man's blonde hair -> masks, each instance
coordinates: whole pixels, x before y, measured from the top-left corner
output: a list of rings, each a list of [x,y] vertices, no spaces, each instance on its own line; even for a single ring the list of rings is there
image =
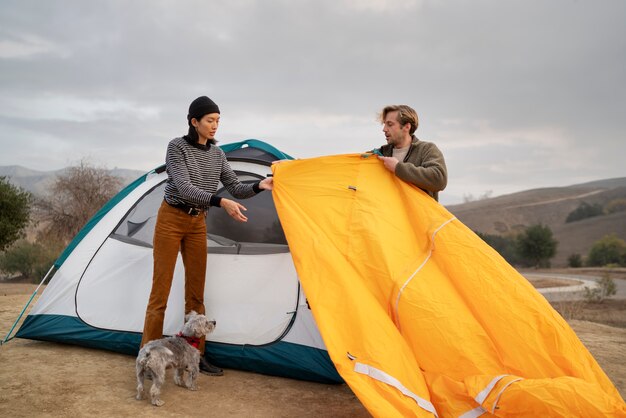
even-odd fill
[[[386,117],[389,112],[398,111],[397,120],[403,127],[407,122],[411,124],[410,134],[412,135],[416,130],[419,124],[417,112],[412,108],[406,105],[390,105],[385,107],[382,111],[380,115],[380,119],[381,123],[384,123]]]

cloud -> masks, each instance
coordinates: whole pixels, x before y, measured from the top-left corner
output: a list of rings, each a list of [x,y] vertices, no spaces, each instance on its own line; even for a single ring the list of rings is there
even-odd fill
[[[298,157],[362,151],[381,145],[384,139],[375,115],[385,105],[395,103],[411,104],[420,114],[419,138],[436,142],[445,153],[452,175],[449,189],[457,187],[477,195],[491,188],[495,193],[544,185],[567,184],[576,179],[590,180],[607,176],[622,176],[623,137],[626,126],[622,113],[626,106],[626,3],[621,1],[585,2],[567,0],[494,2],[485,0],[440,2],[377,0],[262,1],[248,0],[184,1],[111,0],[106,2],[5,0],[0,5],[0,139],[3,150],[0,165],[16,163],[38,169],[45,158],[21,150],[15,138],[44,147],[48,165],[64,164],[69,156],[96,151],[106,164],[148,169],[162,162],[166,141],[185,132],[188,102],[205,93],[218,102],[224,114],[218,136],[224,143],[249,137],[266,140]]]
[[[50,55],[67,56],[68,54],[67,50],[60,45],[51,42],[37,36],[26,33],[21,35],[16,39],[11,39],[11,36],[7,36],[6,39],[0,40],[0,59],[24,59],[38,55]]]
[[[158,118],[159,110],[155,107],[131,102],[123,99],[97,100],[91,100],[85,97],[75,97],[60,95],[42,95],[41,97],[0,99],[0,103],[4,109],[4,116],[11,117],[20,117],[32,115],[35,109],[38,120],[50,120],[83,122],[103,120],[120,120],[137,118],[142,120]]]

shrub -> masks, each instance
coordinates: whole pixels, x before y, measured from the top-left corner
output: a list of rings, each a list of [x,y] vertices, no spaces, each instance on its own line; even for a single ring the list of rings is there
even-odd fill
[[[567,321],[575,319],[581,319],[583,316],[584,301],[580,300],[575,301],[558,301],[552,303],[555,310]]]
[[[608,297],[616,294],[617,290],[616,285],[613,279],[611,278],[609,273],[605,273],[598,283],[598,286],[593,289],[588,288],[590,287],[585,287],[584,293],[584,297],[587,302],[600,303],[604,301]]]
[[[36,243],[31,243],[25,240],[20,240],[0,255],[0,270],[9,274],[19,274],[23,277],[29,279],[34,282],[39,282],[49,269],[60,253],[59,249],[52,246],[46,246]]]
[[[569,213],[566,219],[566,223],[574,222],[580,220],[604,214],[602,205],[596,204],[591,205],[583,201],[575,210]]]
[[[587,265],[592,266],[605,266],[610,264],[625,265],[624,262],[626,259],[626,242],[622,239],[618,238],[615,234],[610,234],[595,242],[590,249],[587,259]]]
[[[576,253],[575,254],[571,254],[568,258],[568,266],[573,268],[582,267],[583,264],[581,255]]]
[[[618,198],[620,199],[615,199],[609,202],[605,207],[605,211],[609,214],[617,212],[626,211],[626,198]]]

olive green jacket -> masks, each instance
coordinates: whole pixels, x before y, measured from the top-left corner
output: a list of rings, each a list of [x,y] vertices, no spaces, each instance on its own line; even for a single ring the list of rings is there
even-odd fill
[[[404,160],[398,163],[395,169],[395,175],[404,181],[414,184],[438,201],[438,193],[446,187],[447,183],[447,169],[443,155],[436,145],[429,142],[421,141],[413,135],[413,139],[408,152]],[[390,157],[392,156],[393,147],[389,144],[382,146],[380,150],[383,156]]]

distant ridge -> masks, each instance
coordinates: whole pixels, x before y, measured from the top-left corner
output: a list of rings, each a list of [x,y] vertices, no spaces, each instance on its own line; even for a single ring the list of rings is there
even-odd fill
[[[619,187],[626,186],[626,177],[622,177],[618,178],[613,178],[593,181],[585,183],[568,186],[572,188],[589,187],[605,188],[606,189]]]
[[[626,177],[599,180],[560,187],[539,188],[453,205],[446,205],[447,209],[459,218],[463,223],[476,232],[501,235],[516,233],[531,225],[540,223],[550,227],[559,243],[557,254],[551,264],[556,267],[566,266],[568,256],[574,253],[586,256],[593,243],[604,236],[613,233],[626,241],[626,212],[594,217],[571,223],[565,223],[568,214],[582,203],[605,205],[612,200],[626,197]],[[38,196],[45,196],[56,176],[65,172],[67,168],[51,171],[37,171],[17,165],[0,167],[0,175],[9,177],[11,183]],[[125,186],[145,173],[145,171],[115,168],[110,170],[111,174],[120,177]]]
[[[514,234],[533,224],[541,224],[549,226],[559,243],[556,256],[552,261],[553,266],[558,267],[565,266],[570,255],[575,253],[586,256],[594,242],[606,235],[615,234],[622,239],[626,239],[626,212],[621,212],[589,218],[576,222],[566,223],[567,216],[584,202],[592,205],[597,204],[603,207],[608,203],[616,199],[626,199],[626,177],[622,177],[595,181],[567,186],[533,189],[487,199],[447,206],[452,213],[467,226],[476,232],[499,235]]]
[[[570,199],[587,194],[599,193],[603,191],[622,187],[626,187],[626,177],[620,177],[589,182],[559,187],[551,187],[532,189],[526,190],[484,199],[476,200],[464,203],[449,205],[445,205],[449,210],[464,211],[470,209],[481,207],[506,206],[516,205],[526,203],[545,203],[557,199]]]
[[[0,166],[0,176],[5,176],[9,178],[10,183],[32,193],[37,196],[45,196],[47,192],[57,176],[66,172],[68,169],[67,167],[62,169],[49,171],[42,171],[34,170],[18,165]],[[110,174],[121,178],[123,185],[128,184],[145,173],[144,171],[127,169],[114,168],[109,170]]]

